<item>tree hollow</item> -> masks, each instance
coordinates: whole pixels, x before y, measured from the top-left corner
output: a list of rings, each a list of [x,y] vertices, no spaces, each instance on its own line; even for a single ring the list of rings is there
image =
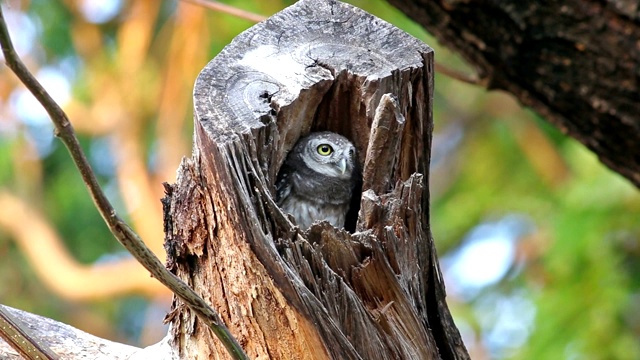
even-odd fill
[[[192,158],[182,162],[176,184],[169,188],[165,202],[165,228],[169,267],[213,305],[251,358],[294,359],[460,359],[469,358],[447,308],[443,283],[429,226],[428,175],[432,128],[433,52],[428,46],[391,25],[355,7],[334,1],[303,0],[241,34],[205,67],[197,79],[194,92],[195,120],[195,141]],[[349,138],[356,146],[363,175],[362,190],[354,196],[352,212],[345,229],[335,229],[327,223],[317,223],[304,233],[274,203],[274,185],[278,169],[297,140],[311,131],[331,130]],[[227,358],[224,348],[185,306],[175,300],[171,315],[173,344],[182,358]]]

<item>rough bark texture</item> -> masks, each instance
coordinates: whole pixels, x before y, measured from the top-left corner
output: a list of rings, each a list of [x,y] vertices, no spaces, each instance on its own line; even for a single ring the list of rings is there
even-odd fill
[[[169,267],[212,303],[251,358],[294,359],[460,359],[469,358],[445,302],[445,291],[429,226],[429,206],[428,177],[432,128],[433,54],[429,47],[396,28],[356,8],[334,1],[303,0],[244,32],[207,65],[197,79],[194,92],[195,116],[195,141],[193,157],[182,162],[176,184],[168,188],[165,204],[165,228]],[[362,192],[354,198],[354,209],[347,223],[348,232],[323,223],[314,226],[302,233],[274,203],[274,180],[287,153],[301,136],[316,130],[331,130],[349,137],[356,146],[364,175]],[[224,348],[185,306],[176,301],[168,319],[172,324],[172,344],[181,358],[228,358]]]
[[[640,6],[637,0],[576,0],[554,1],[522,0],[494,1],[424,0],[388,0],[433,34],[444,44],[456,50],[475,67],[489,89],[503,89],[513,94],[525,105],[530,106],[564,132],[577,139],[598,155],[603,163],[640,187]]]

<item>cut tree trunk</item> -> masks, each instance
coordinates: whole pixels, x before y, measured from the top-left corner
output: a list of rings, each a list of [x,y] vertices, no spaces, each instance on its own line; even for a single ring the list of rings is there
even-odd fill
[[[501,89],[512,93],[525,105],[531,107],[564,132],[580,141],[597,154],[602,162],[640,187],[640,6],[638,0],[576,0],[554,1],[522,0],[495,1],[405,0],[388,0],[394,5],[437,37],[443,44],[457,50],[477,71],[487,89]]]
[[[182,161],[175,186],[167,186],[165,205],[166,246],[170,268],[214,306],[251,359],[465,359],[469,358],[446,305],[444,286],[430,229],[428,179],[432,128],[433,52],[428,46],[387,23],[349,5],[334,1],[303,0],[241,34],[205,67],[197,79],[194,92],[195,116],[195,143],[192,158]],[[361,189],[355,196],[346,229],[335,229],[327,223],[318,223],[303,232],[274,204],[274,181],[286,155],[300,137],[318,130],[330,130],[349,137],[356,146],[363,177]],[[187,307],[176,300],[167,320],[171,322],[171,344],[180,358],[229,358],[224,347]]]

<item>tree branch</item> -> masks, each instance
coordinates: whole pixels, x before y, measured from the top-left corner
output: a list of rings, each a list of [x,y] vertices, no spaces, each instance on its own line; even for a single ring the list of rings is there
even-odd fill
[[[43,106],[49,115],[55,127],[55,133],[66,146],[84,181],[95,205],[114,236],[153,276],[170,289],[188,305],[191,310],[205,323],[209,326],[234,359],[247,359],[246,355],[240,346],[220,319],[216,311],[212,308],[188,286],[172,273],[168,271],[160,261],[146,246],[136,233],[116,214],[115,210],[100,187],[97,180],[76,136],[72,126],[64,112],[23,64],[16,52],[11,41],[1,7],[0,8],[0,41],[6,64]],[[35,346],[26,336],[20,340],[31,343]]]
[[[216,1],[194,0],[181,0],[184,2],[202,6],[209,9],[221,12],[244,19],[255,22],[265,21],[266,17],[261,15],[252,13],[232,6],[220,3]]]
[[[48,346],[36,339],[26,327],[3,306],[0,304],[0,337],[2,338],[24,357],[28,359],[40,359],[55,360],[59,358]]]
[[[0,356],[3,360],[12,359],[80,359],[115,360],[153,359],[158,360],[173,360],[167,341],[163,340],[158,343],[143,349],[97,337],[65,324],[51,319],[6,306],[0,304],[0,316],[11,319],[20,324],[20,331],[28,331],[27,335],[37,342],[40,350],[27,347],[26,354],[15,349],[16,346],[0,338]],[[43,349],[48,348],[52,350],[45,357]],[[0,330],[7,325],[0,319]]]
[[[486,86],[487,79],[480,78],[476,75],[471,75],[465,74],[456,70],[451,69],[437,62],[434,65],[435,71],[444,75],[462,82],[474,85]]]
[[[564,133],[578,140],[597,155],[602,163],[623,176],[640,189],[640,133],[638,123],[640,87],[638,68],[640,61],[640,48],[637,44],[640,34],[638,23],[637,0],[567,0],[560,2],[541,2],[533,0],[487,1],[478,2],[437,0],[388,0],[391,5],[395,6],[433,35],[443,44],[459,53],[475,71],[487,90],[501,90],[511,93],[525,106],[530,107]]]

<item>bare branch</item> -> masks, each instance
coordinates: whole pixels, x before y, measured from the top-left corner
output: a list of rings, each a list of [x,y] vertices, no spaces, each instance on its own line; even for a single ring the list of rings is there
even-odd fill
[[[107,224],[110,230],[115,237],[153,276],[170,289],[185,302],[204,323],[208,325],[227,349],[234,359],[247,359],[246,355],[240,346],[223,323],[216,311],[212,308],[188,286],[176,276],[167,270],[157,257],[148,249],[136,233],[116,214],[115,210],[100,187],[93,171],[79,143],[72,126],[64,112],[23,64],[16,52],[11,41],[3,14],[0,7],[0,42],[7,66],[14,72],[21,81],[43,106],[49,115],[55,127],[55,133],[66,146],[87,187],[96,207]],[[22,340],[30,342],[25,336]]]
[[[9,318],[21,324],[21,328],[26,328],[29,332],[28,336],[40,343],[40,347],[44,349],[44,344],[57,355],[50,354],[46,357],[29,348],[25,349],[30,353],[26,356],[14,349],[14,346],[0,338],[0,358],[4,360],[11,359],[69,359],[124,360],[143,359],[166,360],[173,360],[170,349],[167,349],[167,342],[163,340],[156,344],[143,349],[125,344],[110,341],[87,333],[63,323],[44,317],[6,306],[0,305],[1,316]],[[7,324],[0,324],[1,328]]]
[[[41,359],[54,360],[59,359],[58,355],[53,352],[47,345],[37,340],[25,325],[17,318],[12,315],[4,306],[0,305],[0,336],[18,352],[27,359]]]
[[[467,83],[473,85],[479,85],[486,86],[486,79],[479,78],[475,75],[470,75],[451,69],[448,67],[437,62],[436,62],[434,66],[435,70],[440,73],[444,75],[462,82]]]
[[[244,19],[255,22],[265,21],[266,17],[261,15],[256,14],[228,5],[220,3],[216,1],[210,0],[209,1],[203,0],[181,0],[184,2],[202,6],[207,8],[213,10],[225,13]]]

